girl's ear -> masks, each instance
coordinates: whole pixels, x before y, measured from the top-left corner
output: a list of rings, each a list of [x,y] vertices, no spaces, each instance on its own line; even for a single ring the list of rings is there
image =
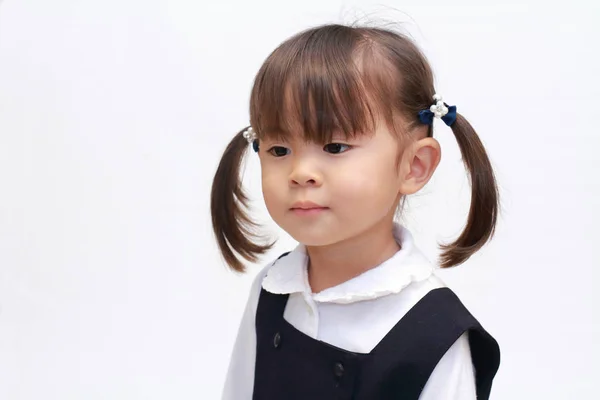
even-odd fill
[[[440,161],[441,155],[441,150],[438,140],[428,137],[416,141],[410,147],[406,149],[403,155],[399,170],[400,176],[400,183],[399,192],[404,195],[409,195],[417,192],[428,182],[435,171]]]

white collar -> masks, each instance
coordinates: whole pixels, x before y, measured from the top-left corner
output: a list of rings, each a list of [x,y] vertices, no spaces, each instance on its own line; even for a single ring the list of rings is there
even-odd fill
[[[261,286],[266,290],[275,294],[281,294],[304,293],[311,296],[315,302],[345,304],[372,299],[399,292],[413,282],[418,282],[426,279],[433,273],[433,266],[427,259],[416,247],[413,242],[413,237],[407,229],[394,222],[393,235],[402,248],[390,258],[377,266],[347,281],[318,293],[313,294],[310,288],[307,271],[308,259],[305,246],[300,244],[286,256],[276,261],[268,271]]]

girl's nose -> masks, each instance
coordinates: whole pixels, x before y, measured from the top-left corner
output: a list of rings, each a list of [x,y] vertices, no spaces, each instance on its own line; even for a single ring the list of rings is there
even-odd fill
[[[305,161],[303,162],[295,163],[295,164],[289,178],[291,186],[320,186],[322,183],[322,178],[321,174],[317,171],[315,167],[310,164],[310,162]]]

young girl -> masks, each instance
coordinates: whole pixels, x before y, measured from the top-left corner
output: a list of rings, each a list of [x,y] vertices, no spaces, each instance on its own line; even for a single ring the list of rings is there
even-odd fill
[[[250,102],[250,127],[239,132],[227,146],[213,181],[211,203],[213,227],[222,255],[233,270],[244,271],[240,258],[253,261],[273,245],[256,244],[255,225],[244,210],[248,202],[240,184],[239,171],[248,143],[259,156],[262,173],[262,189],[268,212],[275,222],[300,243],[294,250],[277,258],[259,273],[253,285],[234,348],[224,391],[223,399],[324,399],[487,400],[500,358],[498,345],[435,274],[434,268],[414,244],[410,233],[393,219],[405,197],[418,191],[429,181],[440,160],[440,145],[432,136],[433,121],[437,117],[450,126],[458,142],[472,183],[472,203],[465,229],[454,243],[442,246],[441,267],[461,265],[493,236],[498,210],[498,195],[494,174],[482,143],[467,120],[435,93],[431,68],[422,53],[408,38],[385,29],[326,25],[299,33],[281,44],[265,61],[255,79]]]

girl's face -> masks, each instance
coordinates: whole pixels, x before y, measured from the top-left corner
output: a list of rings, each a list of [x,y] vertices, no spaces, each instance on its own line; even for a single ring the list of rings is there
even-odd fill
[[[284,142],[265,139],[261,140],[259,154],[262,171],[262,189],[267,208],[274,221],[297,241],[308,246],[321,246],[330,245],[359,235],[387,217],[392,217],[399,198],[400,176],[396,167],[399,145],[385,125],[381,125],[373,134],[346,140],[341,136],[334,136],[330,144],[323,145],[305,142],[300,138]]]

